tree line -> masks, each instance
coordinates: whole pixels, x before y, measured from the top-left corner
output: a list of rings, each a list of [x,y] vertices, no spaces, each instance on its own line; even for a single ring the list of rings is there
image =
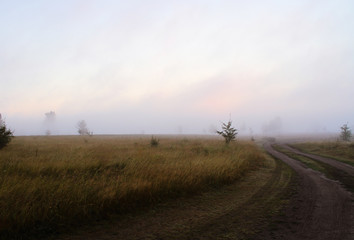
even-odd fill
[[[232,126],[231,118],[227,123],[222,123],[221,131],[216,130],[216,133],[224,138],[226,146],[235,140],[238,134],[238,130]],[[4,148],[8,144],[10,143],[13,137],[13,131],[9,129],[6,125],[5,121],[0,113],[0,149]],[[349,128],[348,123],[341,125],[340,135],[339,136],[340,140],[347,142],[351,141],[352,135],[351,129]],[[85,120],[80,120],[76,126],[78,134],[83,136],[85,135],[92,136],[93,132],[89,130],[89,129]],[[47,123],[48,122],[53,122],[55,119],[55,112],[51,111],[52,112],[45,113]],[[50,136],[50,132],[48,129],[46,134]],[[158,141],[153,144],[158,146]],[[253,136],[252,139],[253,141]]]

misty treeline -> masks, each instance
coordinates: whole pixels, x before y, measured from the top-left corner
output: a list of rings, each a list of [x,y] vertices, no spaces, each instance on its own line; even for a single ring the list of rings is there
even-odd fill
[[[44,124],[46,129],[45,130],[45,135],[50,136],[48,135],[52,135],[54,128],[55,130],[56,117],[56,113],[53,111],[49,111],[44,114],[45,116]],[[78,133],[83,136],[85,135],[92,136],[93,134],[94,133],[90,131],[85,120],[82,120],[78,121],[75,127],[76,127]]]
[[[217,134],[223,137],[226,144],[228,144],[236,139],[238,133],[238,129],[234,128],[232,125],[231,117],[227,123],[222,123],[221,128],[223,130],[219,131],[214,128],[212,132]],[[268,122],[262,126],[263,134],[267,135],[272,134],[280,134],[283,126],[281,117],[276,117]],[[53,110],[48,112],[44,113],[45,118],[43,124],[45,127],[45,135],[49,136],[56,133],[55,129],[55,125],[57,120],[57,115]],[[3,117],[2,117],[0,113],[0,148],[2,148],[10,142],[14,132],[8,128]],[[93,136],[93,132],[89,129],[87,124],[85,120],[80,120],[74,125],[76,129],[78,134],[82,136]],[[348,123],[341,125],[340,130],[339,139],[343,141],[348,142],[352,140],[352,133]],[[250,128],[251,140],[254,140],[252,128],[251,130]],[[154,146],[159,144],[153,143]]]
[[[282,121],[280,117],[277,117],[266,123],[262,126],[262,130],[265,135],[272,134],[280,134],[283,126]]]

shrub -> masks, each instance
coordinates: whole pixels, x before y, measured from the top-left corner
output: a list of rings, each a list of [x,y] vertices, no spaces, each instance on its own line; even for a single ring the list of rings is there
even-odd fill
[[[4,148],[11,140],[13,136],[13,132],[11,130],[7,129],[5,122],[1,119],[1,114],[0,117],[0,149]]]
[[[153,147],[157,147],[159,144],[159,139],[156,138],[152,136],[151,140],[150,141],[150,146]]]

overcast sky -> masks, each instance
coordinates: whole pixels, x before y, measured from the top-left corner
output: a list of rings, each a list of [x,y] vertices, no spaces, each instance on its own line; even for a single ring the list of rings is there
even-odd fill
[[[0,0],[0,112],[16,135],[44,134],[48,128],[55,134],[76,134],[76,125],[79,120],[85,120],[90,130],[97,134],[112,134],[209,133],[231,117],[236,128],[246,134],[252,132],[261,134],[266,131],[297,132],[339,132],[339,127],[345,123],[354,127],[354,0],[242,1],[189,0],[167,1],[100,1],[90,0],[32,1]],[[53,122],[46,121],[45,112],[56,112],[56,118]]]

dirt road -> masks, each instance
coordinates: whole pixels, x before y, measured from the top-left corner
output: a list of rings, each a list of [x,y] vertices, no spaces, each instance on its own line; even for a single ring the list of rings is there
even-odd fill
[[[279,229],[277,231],[265,232],[263,236],[259,236],[259,239],[283,239],[282,236],[287,235],[286,239],[308,239],[335,240],[354,239],[354,207],[352,194],[344,189],[339,182],[328,179],[322,174],[318,172],[308,168],[300,162],[293,159],[284,154],[274,150],[269,143],[264,145],[266,151],[276,158],[281,160],[293,168],[297,173],[299,177],[299,182],[298,193],[290,204],[285,215],[281,220],[283,223],[278,225]],[[319,157],[321,161],[323,161],[351,174],[351,167],[336,163],[332,160],[326,159]],[[297,154],[301,154],[313,158],[317,158],[317,156],[301,153],[300,151],[293,149]]]

